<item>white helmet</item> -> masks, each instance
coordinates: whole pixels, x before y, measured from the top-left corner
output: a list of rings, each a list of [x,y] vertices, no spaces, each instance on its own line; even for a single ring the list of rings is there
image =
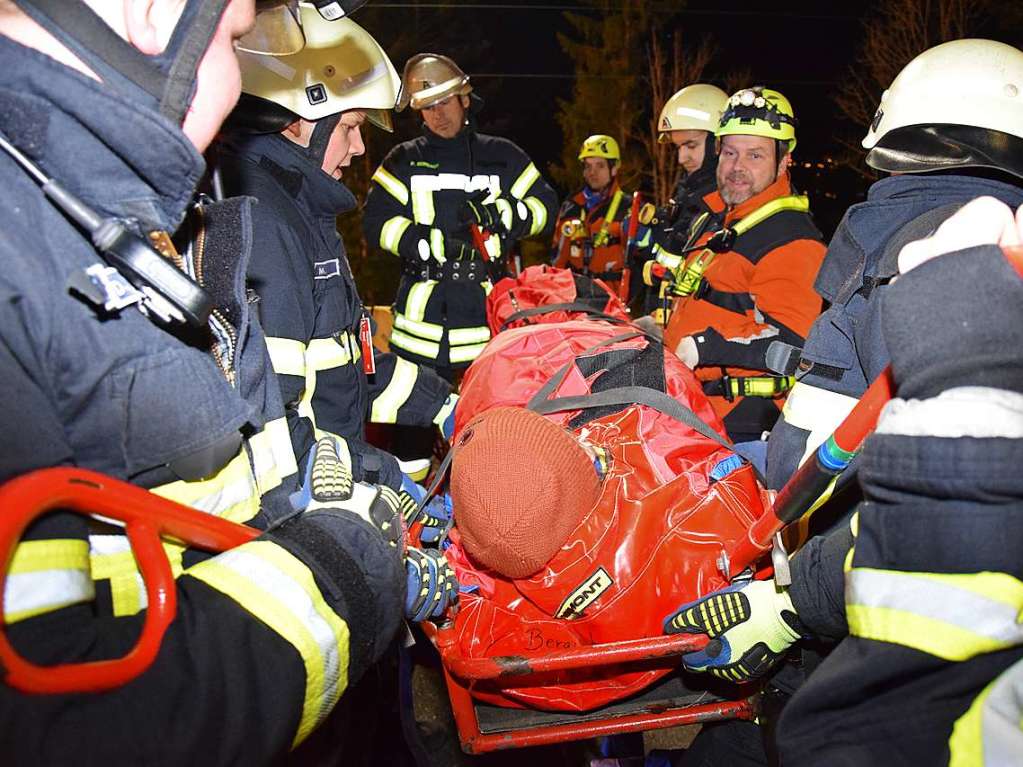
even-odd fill
[[[354,109],[365,111],[368,120],[388,131],[392,130],[391,111],[394,107],[400,87],[398,74],[383,49],[367,31],[348,18],[325,20],[314,5],[304,2],[299,4],[305,47],[294,55],[276,56],[239,51],[243,93],[275,104],[294,115],[312,121]]]
[[[987,167],[999,169],[1023,177],[1023,52],[1007,44],[983,39],[962,39],[941,44],[922,53],[905,66],[882,96],[880,104],[861,146],[870,150],[865,161],[872,167],[886,172],[920,172],[967,167]]]
[[[679,90],[669,98],[662,108],[658,121],[659,142],[666,143],[670,141],[670,132],[677,130],[702,130],[712,133],[717,130],[720,118],[728,102],[729,96],[722,90],[709,84],[694,84]]]

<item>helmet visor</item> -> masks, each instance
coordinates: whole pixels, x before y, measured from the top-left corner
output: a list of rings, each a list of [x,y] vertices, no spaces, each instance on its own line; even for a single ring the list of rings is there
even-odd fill
[[[363,109],[367,121],[387,132],[393,132],[393,126],[392,111],[383,109]]]
[[[301,51],[305,45],[305,39],[301,26],[297,0],[288,0],[284,2],[259,3],[254,28],[237,42],[236,49],[250,53],[280,56],[292,55]]]

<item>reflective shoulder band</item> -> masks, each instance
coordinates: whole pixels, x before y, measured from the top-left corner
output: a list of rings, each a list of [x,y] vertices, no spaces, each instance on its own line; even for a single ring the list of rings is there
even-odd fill
[[[771,200],[736,223],[733,227],[737,235],[743,234],[772,216],[782,211],[791,210],[799,212],[809,212],[809,206],[808,197],[804,195],[791,195]]]
[[[964,661],[981,654],[1001,650],[1023,642],[1023,626],[1019,621],[1023,600],[1023,582],[1005,573],[944,574],[882,570],[854,566],[846,575],[846,610],[851,635],[862,638],[902,645],[951,661]]]
[[[402,205],[407,205],[409,200],[409,191],[407,186],[382,166],[379,166],[371,179],[375,181]]]
[[[269,541],[254,541],[194,566],[185,572],[229,597],[291,644],[301,657],[306,673],[306,687],[300,723],[293,742],[293,747],[302,742],[331,711],[347,685],[349,631],[347,625],[324,601],[307,566],[282,548]]]
[[[10,624],[78,603],[92,601],[95,595],[93,581],[90,574],[89,545],[87,541],[78,539],[51,539],[22,542],[16,547],[5,581],[3,622]]]
[[[534,163],[530,162],[522,172],[510,188],[510,194],[517,199],[522,199],[540,175]]]

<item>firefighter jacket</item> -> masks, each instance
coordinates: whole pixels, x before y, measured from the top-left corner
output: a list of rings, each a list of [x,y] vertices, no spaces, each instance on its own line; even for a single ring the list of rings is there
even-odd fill
[[[366,315],[335,222],[336,216],[356,207],[355,198],[344,184],[327,175],[302,149],[278,134],[235,136],[221,147],[219,161],[226,193],[251,195],[259,200],[253,209],[254,245],[247,280],[259,297],[258,307],[272,361],[286,403],[289,425],[300,462],[315,439],[327,431],[346,440],[357,464],[380,463],[389,485],[400,487],[400,473],[392,457],[363,442],[365,421],[430,426],[438,415],[447,416],[448,384],[430,370],[372,348],[375,372],[366,375],[358,328]]]
[[[644,311],[655,315],[662,324],[667,320],[665,308],[670,307],[671,297],[667,295],[667,282],[654,276],[651,270],[653,264],[658,264],[668,271],[675,270],[681,260],[679,255],[686,246],[693,223],[696,218],[711,211],[704,199],[717,189],[716,173],[717,159],[714,135],[708,132],[703,163],[698,170],[680,177],[670,201],[656,211],[656,221],[651,223],[652,238],[651,246],[643,251],[645,255],[644,262],[639,271],[645,289]]]
[[[795,348],[789,368],[797,380],[769,440],[767,475],[769,488],[780,488],[800,464],[838,426],[874,378],[889,363],[888,351],[880,333],[879,302],[897,271],[897,253],[906,242],[925,237],[962,204],[979,196],[990,195],[1016,209],[1023,201],[1023,190],[1000,181],[957,175],[908,175],[885,178],[871,186],[866,201],[850,207],[834,235],[814,287],[830,305],[814,323],[801,350]],[[938,303],[932,311],[945,314]]]
[[[835,639],[846,636],[790,702],[781,719],[778,735],[783,764],[1006,765],[1018,763],[1023,745],[1023,635],[1019,620],[1023,596],[1023,477],[1017,469],[1023,457],[1023,284],[998,248],[987,246],[941,256],[898,278],[880,299],[881,332],[889,350],[897,397],[887,407],[860,457],[858,474],[864,497],[851,524],[831,535],[814,551],[801,550],[793,559],[792,602],[808,629]]]
[[[787,172],[762,192],[729,211],[717,191],[705,198],[715,215],[723,213],[722,225],[735,231],[734,239],[722,253],[699,247],[683,259],[674,274],[675,289],[689,292],[676,299],[665,335],[665,344],[674,350],[682,338],[693,337],[700,355],[696,372],[733,441],[756,440],[775,423],[789,380],[772,372],[767,355],[774,340],[799,346],[821,308],[821,300],[811,287],[826,249],[810,215],[807,198],[793,193]],[[714,233],[706,228],[713,214],[705,214],[694,222],[694,245],[706,245]]]
[[[210,331],[180,336],[159,327],[133,307],[107,311],[85,299],[81,271],[102,262],[85,235],[50,203],[32,178],[0,152],[0,260],[0,386],[6,411],[0,482],[40,467],[66,465],[96,470],[229,520],[264,526],[292,513],[286,494],[297,488],[297,471],[278,390],[270,374],[261,329],[253,320],[243,289],[250,207],[246,199],[209,206],[197,215],[197,238],[184,255],[219,307]],[[159,655],[146,673],[120,688],[97,694],[28,695],[0,683],[0,732],[5,764],[186,763],[264,763],[305,739],[390,639],[400,616],[404,579],[397,559],[369,527],[353,518],[326,525],[303,519],[214,558],[169,546],[177,587],[178,614],[166,631]],[[141,233],[177,230],[205,166],[186,136],[155,111],[130,102],[115,90],[0,35],[4,132],[78,197],[105,216],[123,217]],[[54,664],[120,657],[136,641],[147,603],[122,529],[59,510],[30,525],[12,557],[4,593],[5,631],[17,651],[34,663]]]
[[[555,217],[557,197],[532,162],[519,147],[507,139],[477,133],[471,121],[457,136],[446,140],[424,128],[424,135],[393,148],[373,175],[364,213],[364,227],[368,241],[401,258],[403,273],[394,305],[394,323],[390,339],[391,349],[404,358],[442,369],[458,369],[468,366],[490,338],[485,315],[485,299],[492,286],[492,274],[504,274],[499,264],[519,238],[548,234]],[[495,263],[489,267],[459,244],[472,244],[469,232],[458,222],[466,201],[482,190],[501,210],[505,234],[491,236],[487,248]],[[466,256],[458,261],[459,250]]]
[[[603,194],[588,195],[586,190],[580,191],[562,204],[553,232],[554,267],[568,268],[579,274],[603,280],[616,291],[625,265],[625,251],[627,234],[625,223],[631,209],[632,195],[624,192],[615,180]]]

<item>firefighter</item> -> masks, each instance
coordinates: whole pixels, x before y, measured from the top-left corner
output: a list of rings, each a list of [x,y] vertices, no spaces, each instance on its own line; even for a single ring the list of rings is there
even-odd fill
[[[101,217],[124,228],[118,242],[149,242],[193,275],[166,291],[155,254],[138,260],[134,284],[44,192],[29,172],[0,150],[3,274],[0,278],[0,374],[7,413],[0,481],[43,467],[65,465],[96,470],[229,520],[277,529],[215,558],[167,545],[176,579],[178,609],[152,665],[139,678],[103,693],[26,694],[0,682],[0,735],[6,764],[137,763],[269,763],[304,741],[386,647],[400,622],[406,575],[398,548],[389,546],[374,518],[390,525],[395,517],[324,508],[283,524],[294,512],[287,495],[299,487],[297,466],[262,336],[243,291],[249,201],[204,204],[188,218],[196,236],[176,247],[166,233],[178,230],[205,167],[201,155],[238,97],[238,70],[233,45],[254,23],[252,0],[154,0],[144,15],[131,3],[20,0],[0,6],[0,49],[4,86],[2,126],[7,141]],[[118,658],[134,644],[146,616],[146,600],[122,528],[57,510],[31,525],[12,555],[4,597],[4,631],[16,651],[40,665]],[[205,322],[207,295],[217,307]]]
[[[997,737],[997,720],[1004,714],[1012,724],[1000,733],[1018,738],[1019,709],[1002,705],[1020,654],[988,638],[1010,635],[1016,624],[1001,619],[994,605],[1018,588],[1021,536],[1016,533],[1020,493],[1010,454],[1018,443],[1018,330],[1019,282],[989,245],[1008,229],[1004,204],[1023,204],[1023,134],[1015,85],[1023,79],[1023,52],[993,40],[957,40],[927,50],[907,65],[885,93],[863,143],[870,166],[896,175],[873,184],[866,201],[850,209],[833,239],[816,285],[833,306],[817,320],[793,366],[806,391],[772,431],[767,465],[770,484],[783,483],[806,451],[814,449],[851,408],[869,380],[891,362],[900,397],[853,469],[868,502],[855,506],[856,492],[841,493],[831,516],[858,510],[853,523],[843,519],[830,533],[812,538],[792,559],[793,584],[786,592],[740,593],[749,607],[746,637],[726,636],[724,658],[742,657],[758,642],[761,674],[779,658],[796,633],[838,645],[785,708],[777,738],[786,763],[974,764],[1011,764]],[[926,255],[986,243],[989,247],[945,256],[904,275]],[[961,397],[970,385],[979,388],[983,402]],[[977,196],[987,197],[944,222],[953,211]],[[909,248],[906,244],[937,229],[939,234]],[[700,668],[712,667],[715,661],[693,658]],[[983,626],[976,621],[981,611],[991,616]],[[786,679],[789,693],[802,681]],[[880,699],[865,690],[886,691]]]
[[[554,223],[557,197],[527,155],[509,140],[476,132],[476,117],[482,103],[473,90],[467,75],[449,57],[425,52],[412,57],[405,65],[399,111],[408,106],[422,115],[424,135],[394,147],[374,173],[365,208],[364,227],[368,241],[401,259],[403,271],[394,306],[394,323],[390,338],[391,351],[410,361],[432,367],[449,380],[472,362],[489,339],[484,301],[495,279],[505,274],[504,261],[519,238],[546,235]],[[484,254],[475,247],[470,226],[489,235]]]
[[[604,281],[617,293],[626,259],[626,223],[631,207],[632,195],[621,190],[617,177],[621,155],[618,143],[613,137],[601,133],[589,137],[583,142],[578,157],[582,164],[583,188],[562,204],[553,233],[553,265]]]
[[[652,228],[655,240],[651,252],[652,259],[645,262],[642,271],[642,279],[646,289],[645,308],[663,328],[667,321],[667,310],[672,299],[666,290],[667,283],[656,273],[667,274],[678,266],[680,258],[677,254],[684,246],[693,220],[699,215],[710,212],[703,199],[717,189],[716,170],[717,158],[715,133],[728,100],[728,94],[713,85],[699,83],[684,87],[669,98],[662,108],[658,122],[658,142],[674,145],[681,176],[667,205],[657,211],[657,222]]]
[[[369,317],[360,299],[334,217],[356,208],[356,200],[341,179],[352,159],[365,151],[361,134],[366,120],[388,131],[400,81],[384,50],[351,19],[325,20],[310,6],[300,6],[303,28],[312,40],[301,52],[285,57],[240,53],[243,95],[230,120],[232,131],[220,145],[218,164],[225,193],[255,196],[253,255],[246,278],[259,297],[258,309],[273,363],[287,406],[289,425],[300,461],[316,437],[328,432],[344,440],[355,465],[355,479],[381,480],[398,490],[402,479],[394,458],[364,442],[364,420],[422,426],[443,425],[453,411],[455,400],[449,385],[430,370],[372,348]]]
[[[807,197],[794,193],[787,170],[796,144],[796,120],[788,99],[773,89],[757,86],[739,91],[731,97],[716,132],[720,150],[716,175],[718,190],[703,198],[710,210],[696,218],[691,225],[689,253],[681,255],[669,289],[676,299],[663,339],[697,374],[734,442],[756,441],[773,426],[792,378],[773,372],[769,351],[776,340],[799,346],[822,305],[812,286],[825,249],[811,216]]]

